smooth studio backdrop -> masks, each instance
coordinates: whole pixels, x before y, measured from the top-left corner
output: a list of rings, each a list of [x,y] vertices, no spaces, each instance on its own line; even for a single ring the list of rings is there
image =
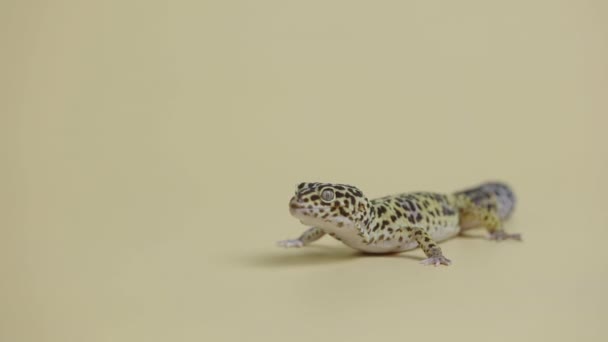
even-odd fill
[[[8,1],[0,3],[0,148],[2,152],[0,175],[0,340],[9,342],[130,341],[606,341],[608,258],[608,137],[608,4],[604,1],[98,1]],[[370,197],[417,190],[449,192],[492,179],[507,181],[520,199],[507,230],[524,234],[524,243],[484,241],[482,231],[441,244],[453,266],[436,268],[419,265],[421,251],[389,256],[363,256],[328,237],[306,249],[284,250],[273,245],[278,240],[297,236],[306,228],[288,214],[287,203],[300,180],[356,184]]]

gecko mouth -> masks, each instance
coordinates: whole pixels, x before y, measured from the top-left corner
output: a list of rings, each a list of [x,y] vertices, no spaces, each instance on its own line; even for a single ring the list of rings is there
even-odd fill
[[[305,209],[305,207],[300,205],[294,197],[290,202],[289,205],[289,209],[291,214],[293,215],[297,213],[299,211],[303,209]]]

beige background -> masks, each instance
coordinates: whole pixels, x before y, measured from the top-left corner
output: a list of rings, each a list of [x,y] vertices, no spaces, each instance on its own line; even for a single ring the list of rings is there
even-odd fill
[[[607,341],[608,309],[607,119],[608,111],[608,4],[604,1],[166,1],[1,1],[0,10],[1,63],[0,116],[2,159],[0,201],[0,341],[380,341],[384,340],[503,341]],[[523,233],[525,243],[494,243],[474,238],[460,238],[441,244],[454,266],[437,268],[419,266],[420,251],[394,256],[365,257],[327,238],[315,246],[295,251],[275,248],[275,240],[298,236],[304,228],[288,214],[287,203],[297,182],[310,180],[357,184],[370,197],[411,190],[453,191],[489,179],[501,179],[513,185],[520,200],[509,230]]]

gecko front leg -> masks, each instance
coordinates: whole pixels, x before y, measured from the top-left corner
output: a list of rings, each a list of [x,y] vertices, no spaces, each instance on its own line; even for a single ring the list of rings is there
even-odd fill
[[[443,256],[441,248],[438,245],[424,229],[420,228],[412,229],[412,233],[411,237],[420,244],[419,245],[427,257],[427,259],[422,260],[421,263],[427,265],[431,265],[438,266],[442,264],[445,265],[450,265],[452,261]]]
[[[313,227],[304,232],[300,237],[296,239],[292,239],[284,240],[277,242],[277,245],[282,247],[289,248],[295,247],[297,248],[302,247],[311,243],[321,238],[326,233],[319,228]]]

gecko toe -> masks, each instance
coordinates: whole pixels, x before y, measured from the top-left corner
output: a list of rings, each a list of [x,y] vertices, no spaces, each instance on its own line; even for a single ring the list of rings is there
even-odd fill
[[[449,266],[451,264],[451,260],[448,259],[443,256],[435,256],[423,260],[422,259],[421,264],[428,265],[432,265],[436,266],[443,265]]]
[[[491,233],[488,237],[489,240],[500,241],[507,240],[511,240],[522,241],[522,239],[521,234],[516,233],[514,234],[509,234],[503,231],[498,231]]]
[[[304,245],[302,241],[298,239],[292,239],[290,240],[286,240],[278,241],[277,244],[278,246],[286,248],[298,248],[303,246]]]

